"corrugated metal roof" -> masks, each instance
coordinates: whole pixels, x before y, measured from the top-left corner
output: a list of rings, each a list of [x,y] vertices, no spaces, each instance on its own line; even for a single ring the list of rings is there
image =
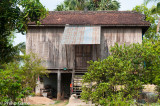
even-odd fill
[[[100,44],[100,35],[101,27],[99,26],[73,26],[67,25],[66,27],[65,25],[65,29],[62,37],[61,43],[64,44]]]

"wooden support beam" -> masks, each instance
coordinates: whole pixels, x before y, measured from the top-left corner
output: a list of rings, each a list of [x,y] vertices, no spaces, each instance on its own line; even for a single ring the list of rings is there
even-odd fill
[[[60,100],[61,98],[61,74],[60,70],[58,70],[57,77],[57,100]]]

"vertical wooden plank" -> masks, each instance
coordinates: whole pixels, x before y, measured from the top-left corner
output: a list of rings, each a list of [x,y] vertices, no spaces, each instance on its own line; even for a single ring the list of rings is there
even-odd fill
[[[117,32],[117,36],[119,37],[117,41],[118,44],[121,45],[124,43],[124,29],[123,28],[119,28]]]
[[[101,36],[100,43],[101,41],[100,47],[101,49],[100,58],[103,59],[104,51],[103,53],[104,49],[104,40],[105,42],[104,37],[105,39],[104,35],[105,31],[104,33],[105,30],[103,29],[105,28],[101,29]]]
[[[136,41],[135,39],[136,43],[140,43],[141,45],[142,41],[142,29],[136,29],[135,33],[136,39]]]
[[[101,59],[105,59],[109,54],[107,53],[109,53],[108,50],[110,45],[112,41],[111,37],[112,39],[111,29],[107,29],[103,28],[102,28],[101,32],[102,30],[101,37],[101,45],[100,43],[101,47]]]
[[[30,29],[27,31],[26,40],[26,54],[30,54],[28,53],[31,52],[32,48],[32,37],[31,39],[32,35],[32,29]]]
[[[96,60],[100,59],[101,57],[101,51],[100,53],[101,49],[101,45],[99,44],[97,45],[96,46]]]
[[[73,53],[75,52],[74,49],[74,45],[67,45],[67,50],[66,48],[67,52],[67,57],[66,58],[68,62],[68,68],[73,69],[74,67],[75,54]]]
[[[92,52],[93,56],[92,54],[92,60],[96,61],[97,59],[97,52],[96,48],[97,50],[97,45],[93,45]]]
[[[74,69],[75,69],[75,45],[73,45],[72,47],[72,51],[71,58],[72,56],[71,60],[70,65],[71,63],[71,68]]]

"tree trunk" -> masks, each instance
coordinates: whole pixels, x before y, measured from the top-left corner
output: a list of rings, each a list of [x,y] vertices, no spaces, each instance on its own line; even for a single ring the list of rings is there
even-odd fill
[[[156,32],[158,35],[160,24],[160,18],[159,18],[157,26],[157,30]]]

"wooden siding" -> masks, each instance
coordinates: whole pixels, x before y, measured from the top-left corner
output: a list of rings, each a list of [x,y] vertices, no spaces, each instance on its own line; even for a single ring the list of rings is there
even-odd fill
[[[101,59],[102,59],[106,58],[109,54],[109,50],[112,45],[113,47],[115,43],[117,43],[121,45],[125,43],[127,45],[131,44],[132,43],[142,43],[142,29],[140,28],[102,28],[101,33]]]
[[[74,47],[71,45],[63,45],[60,43],[64,29],[64,28],[55,28],[50,27],[52,28],[40,28],[28,29],[26,41],[26,51],[28,54],[31,50],[34,54],[35,53],[44,60],[45,65],[47,68],[48,69],[62,69],[66,67],[67,68],[73,68],[74,60]],[[66,51],[67,48],[67,53]]]
[[[34,54],[35,53],[45,61],[44,63],[47,63],[44,65],[48,68],[46,69],[61,69],[65,68],[65,67],[69,69],[73,69],[75,65],[74,66],[75,58],[75,45],[67,45],[61,44],[62,35],[64,31],[64,28],[62,27],[40,27],[36,28],[29,28],[27,33],[26,44],[26,51],[28,54],[31,50]],[[93,45],[92,50],[92,60],[96,60],[99,58],[103,59],[107,57],[109,55],[109,51],[110,47],[114,45],[117,41],[118,44],[122,44],[126,43],[127,45],[133,43],[142,43],[142,29],[138,28],[102,28],[101,31],[101,44],[99,45]]]

